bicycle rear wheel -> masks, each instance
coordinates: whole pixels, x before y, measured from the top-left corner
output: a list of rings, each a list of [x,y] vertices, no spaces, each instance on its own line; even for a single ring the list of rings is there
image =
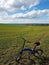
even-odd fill
[[[39,49],[37,49],[35,54],[33,54],[37,57],[41,57],[43,53],[43,50]]]

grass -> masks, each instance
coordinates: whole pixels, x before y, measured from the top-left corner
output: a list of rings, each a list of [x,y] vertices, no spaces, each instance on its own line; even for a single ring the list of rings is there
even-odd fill
[[[18,25],[14,24],[16,25],[12,24],[0,24],[0,65],[8,65],[8,63],[12,62],[10,61],[14,61],[14,64],[15,63],[14,59],[15,60],[16,55],[21,49],[23,44],[23,40],[21,38],[22,35],[26,40],[30,40],[32,43],[27,44],[29,43],[26,43],[25,47],[29,47],[32,48],[34,44],[35,41],[39,40],[41,43],[40,49],[41,48],[42,48],[44,52],[43,54],[45,54],[43,55],[49,57],[49,26],[39,26],[25,25]]]

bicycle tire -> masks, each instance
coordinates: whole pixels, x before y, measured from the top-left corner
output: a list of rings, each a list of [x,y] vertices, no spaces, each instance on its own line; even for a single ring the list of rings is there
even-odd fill
[[[21,58],[17,64],[18,65],[36,65],[34,61],[30,59],[25,58]]]
[[[43,50],[41,49],[37,49],[34,55],[37,57],[41,57],[43,53]]]
[[[35,65],[35,61],[29,58],[30,57],[29,52],[30,51],[23,51],[22,55],[18,54],[16,59],[18,58],[19,57],[18,61],[16,60],[17,64],[18,65]]]
[[[16,62],[20,62],[19,61],[21,58],[21,54],[19,53],[16,57]]]
[[[23,58],[29,58],[29,54],[28,51],[23,51],[21,55],[20,53],[16,56],[16,60],[18,63],[20,59]]]

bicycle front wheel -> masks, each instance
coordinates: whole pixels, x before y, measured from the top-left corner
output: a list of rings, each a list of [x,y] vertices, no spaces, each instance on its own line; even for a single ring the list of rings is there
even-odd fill
[[[35,62],[34,61],[30,59],[22,58],[22,60],[21,58],[17,64],[18,65],[35,65]]]
[[[22,55],[19,54],[17,58],[18,60],[17,64],[15,65],[35,65],[35,61],[30,59],[29,51],[23,51]]]

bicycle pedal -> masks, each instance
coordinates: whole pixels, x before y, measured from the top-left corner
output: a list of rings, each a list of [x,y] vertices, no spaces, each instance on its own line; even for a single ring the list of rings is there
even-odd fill
[[[21,59],[19,58],[18,56],[17,60]]]
[[[21,58],[22,57],[17,57],[17,61],[19,61]]]

